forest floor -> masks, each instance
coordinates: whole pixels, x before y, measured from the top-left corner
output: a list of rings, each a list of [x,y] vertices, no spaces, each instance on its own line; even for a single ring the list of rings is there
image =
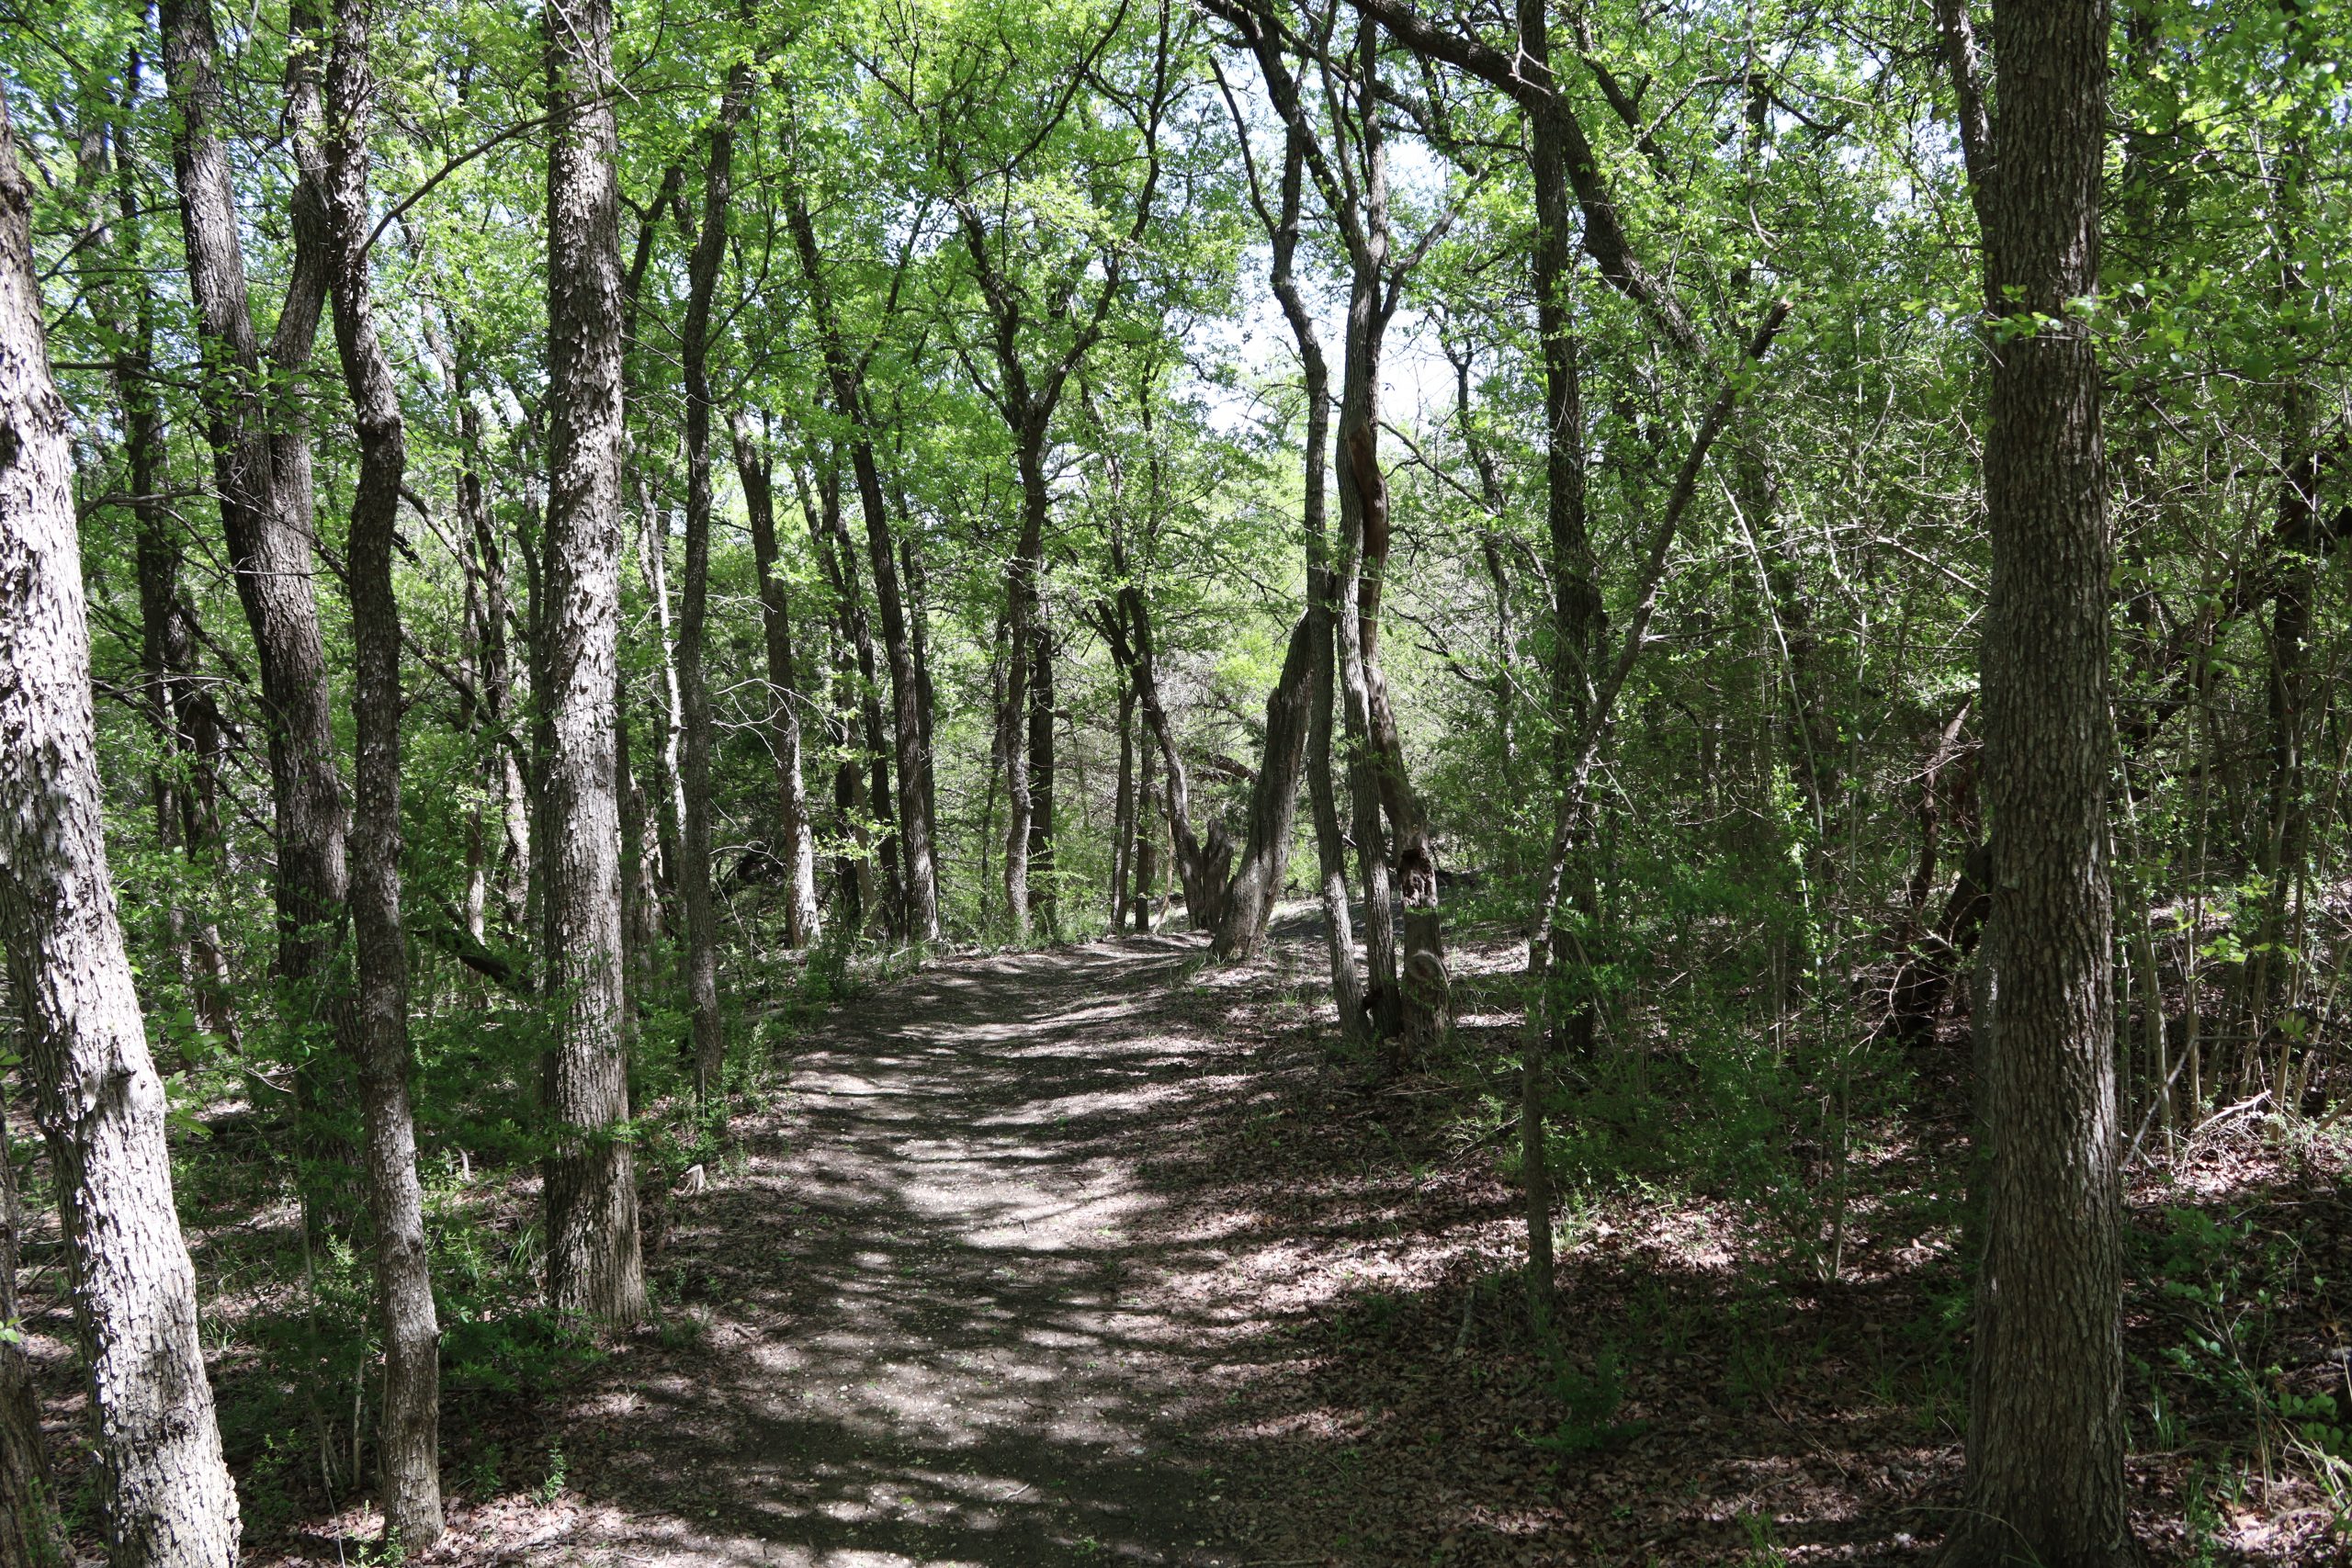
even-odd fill
[[[1456,1055],[1430,1073],[1383,1082],[1334,1040],[1313,929],[1290,920],[1260,967],[1214,968],[1193,936],[1131,937],[1048,952],[952,958],[865,991],[789,1042],[780,1088],[733,1123],[733,1154],[648,1204],[648,1264],[658,1323],[525,1395],[460,1397],[444,1417],[452,1530],[431,1562],[540,1568],[707,1564],[1008,1568],[1115,1562],[1221,1568],[1373,1564],[1924,1563],[1957,1504],[1966,1355],[1949,1210],[1899,1201],[1955,1183],[1949,1093],[1858,1163],[1876,1197],[1853,1208],[1835,1282],[1793,1281],[1756,1194],[1714,1196],[1637,1179],[1569,1193],[1561,1223],[1561,1352],[1539,1356],[1521,1324],[1516,1190],[1503,1179],[1512,943],[1464,944]],[[2318,1144],[2288,1156],[2216,1139],[2135,1192],[2131,1344],[2136,1522],[2156,1562],[2322,1562],[2342,1551],[2319,1462],[2278,1396],[2342,1382],[2333,1279],[2352,1276],[2343,1160]],[[312,1510],[247,1534],[254,1562],[358,1564],[366,1510]],[[64,1442],[74,1402],[55,1378],[53,1443]]]

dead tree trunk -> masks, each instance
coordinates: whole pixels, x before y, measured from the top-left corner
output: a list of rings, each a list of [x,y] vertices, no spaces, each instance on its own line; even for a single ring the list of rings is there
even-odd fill
[[[550,112],[548,187],[549,482],[547,528],[548,752],[545,787],[547,975],[556,1014],[548,1100],[556,1138],[544,1172],[549,1300],[558,1312],[620,1326],[637,1323],[646,1311],[632,1148],[615,1131],[628,1114],[623,1024],[619,841],[614,743],[621,524],[620,472],[626,440],[622,401],[622,311],[610,0],[555,0],[546,16]]]
[[[30,243],[30,187],[18,171],[4,108],[0,107],[0,918],[12,988],[23,1016],[26,1055],[72,1260],[72,1296],[86,1368],[111,1559],[128,1568],[235,1568],[240,1522],[198,1341],[195,1276],[175,1213],[164,1126],[165,1094],[150,1055],[105,855],[86,622],[63,405],[51,378]]]

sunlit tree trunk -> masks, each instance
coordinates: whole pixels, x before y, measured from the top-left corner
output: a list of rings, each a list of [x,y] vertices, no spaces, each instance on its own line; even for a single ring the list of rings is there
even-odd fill
[[[152,1062],[106,861],[86,621],[63,406],[51,381],[30,243],[31,189],[17,167],[4,106],[0,106],[0,929],[70,1258],[70,1287],[85,1368],[111,1561],[124,1568],[234,1568],[240,1522],[198,1341],[195,1276],[174,1208],[164,1088]]]

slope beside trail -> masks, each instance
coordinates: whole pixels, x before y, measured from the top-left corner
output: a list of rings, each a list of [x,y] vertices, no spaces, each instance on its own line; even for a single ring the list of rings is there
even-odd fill
[[[779,1111],[739,1124],[747,1156],[707,1191],[670,1199],[649,1264],[660,1295],[701,1325],[690,1344],[637,1345],[559,1418],[579,1445],[571,1482],[589,1508],[532,1559],[654,1563],[1021,1565],[1118,1562],[1212,1568],[1245,1561],[1219,1540],[1219,1492],[1204,1450],[1185,1439],[1186,1415],[1212,1394],[1207,1359],[1223,1314],[1193,1287],[1216,1270],[1211,1239],[1176,1217],[1144,1169],[1155,1158],[1181,1159],[1210,1049],[1182,985],[1204,953],[1195,938],[1162,937],[944,964],[847,1004],[795,1047]]]

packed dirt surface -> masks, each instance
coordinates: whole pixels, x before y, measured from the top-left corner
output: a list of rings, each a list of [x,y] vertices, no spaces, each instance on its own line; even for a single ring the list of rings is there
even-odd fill
[[[646,1344],[614,1360],[609,1384],[586,1391],[563,1425],[606,1438],[573,1461],[568,1482],[587,1510],[544,1547],[589,1562],[996,1565],[1120,1562],[1221,1567],[1246,1560],[1221,1544],[1217,1483],[1187,1432],[1210,1383],[1204,1358],[1218,1337],[1192,1287],[1218,1263],[1202,1236],[1145,1178],[1145,1164],[1182,1147],[1197,1098],[1215,1081],[1207,1048],[1168,1004],[1200,952],[1190,938],[1161,938],[943,964],[852,1003],[796,1051],[779,1115],[742,1127],[748,1159],[701,1193],[673,1198],[651,1276],[701,1322],[699,1339],[680,1351]]]

